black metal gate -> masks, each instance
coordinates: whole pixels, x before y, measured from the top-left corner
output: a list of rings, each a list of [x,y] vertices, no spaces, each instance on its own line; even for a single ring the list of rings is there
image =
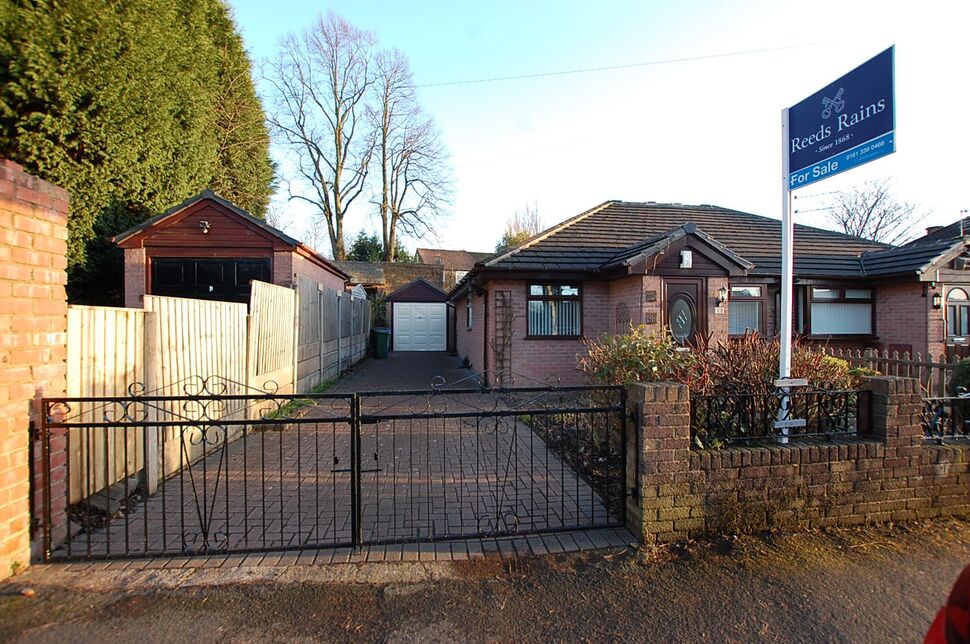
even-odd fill
[[[625,394],[622,388],[593,387],[486,390],[477,389],[290,395],[245,392],[235,383],[209,379],[187,384],[179,396],[132,395],[122,398],[55,398],[43,400],[44,534],[46,559],[107,558],[292,550],[510,535],[623,526],[625,502]]]

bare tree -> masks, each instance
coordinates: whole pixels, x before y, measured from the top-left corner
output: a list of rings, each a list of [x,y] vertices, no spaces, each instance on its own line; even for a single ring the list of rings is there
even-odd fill
[[[532,237],[540,233],[543,229],[543,223],[538,211],[537,202],[527,203],[522,211],[516,210],[511,217],[507,220],[505,230],[502,237],[496,246],[496,252],[503,252],[518,247]]]
[[[381,52],[375,60],[375,104],[369,113],[376,135],[376,154],[380,169],[381,186],[375,203],[378,207],[382,226],[382,257],[384,261],[396,261],[396,251],[400,246],[398,235],[404,234],[413,238],[422,238],[430,231],[435,220],[441,216],[450,199],[451,185],[446,153],[433,120],[422,111],[415,94],[412,74],[406,56],[397,49]]]
[[[887,178],[867,182],[853,190],[838,192],[829,208],[829,217],[835,225],[847,234],[889,244],[900,244],[912,236],[912,225],[921,218],[914,204],[899,200],[893,195],[891,181]]]
[[[345,255],[343,223],[346,212],[365,187],[369,163],[374,149],[374,139],[366,121],[365,104],[373,79],[372,64],[376,38],[372,33],[360,30],[332,12],[318,18],[313,26],[301,34],[290,34],[282,39],[278,57],[264,76],[271,89],[273,109],[268,119],[274,133],[296,156],[296,171],[300,178],[295,192],[289,183],[289,197],[311,204],[316,210],[316,216],[325,221],[334,258],[343,259]]]

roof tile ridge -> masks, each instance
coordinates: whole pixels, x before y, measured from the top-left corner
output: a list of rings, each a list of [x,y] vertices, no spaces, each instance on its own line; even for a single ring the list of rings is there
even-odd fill
[[[515,254],[543,240],[592,215],[620,202],[616,200],[609,200],[598,205],[573,217],[551,227],[524,242],[518,246],[486,262],[484,266],[491,266],[510,257]]]

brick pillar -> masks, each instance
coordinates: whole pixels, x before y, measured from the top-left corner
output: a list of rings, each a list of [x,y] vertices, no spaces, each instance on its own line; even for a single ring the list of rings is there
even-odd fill
[[[66,382],[66,253],[68,192],[28,174],[17,164],[0,160],[0,579],[28,564],[30,557],[30,424],[40,427],[40,397],[64,395]],[[56,466],[51,482],[57,502],[52,504],[52,513],[62,531],[66,523],[64,501],[64,440],[55,436],[52,442],[52,464]],[[34,442],[35,509],[43,507],[40,442]]]
[[[631,493],[627,498],[627,528],[645,544],[687,538],[687,531],[678,529],[677,523],[690,517],[689,507],[677,507],[676,497],[690,495],[690,485],[686,478],[690,462],[690,408],[688,387],[674,383],[647,383],[628,386],[628,412],[635,420],[627,434],[627,485]]]
[[[143,298],[146,293],[147,284],[146,280],[147,268],[146,248],[125,248],[124,253],[124,266],[125,306],[131,308],[143,308],[144,302]]]
[[[886,447],[885,466],[891,468],[895,477],[918,477],[924,436],[921,420],[922,397],[920,383],[915,379],[886,376],[863,377],[859,388],[870,392],[871,402],[869,413],[869,431],[871,436],[884,442]]]

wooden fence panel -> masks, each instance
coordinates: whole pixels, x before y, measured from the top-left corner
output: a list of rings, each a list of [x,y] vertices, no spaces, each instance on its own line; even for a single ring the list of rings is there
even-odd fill
[[[144,383],[144,334],[145,312],[141,310],[82,306],[69,306],[68,313],[67,397],[121,397],[138,392],[139,383]],[[92,428],[70,433],[68,449],[70,479],[68,483],[70,502],[74,503],[119,481],[138,472],[143,466],[143,434],[137,430],[125,431]],[[121,408],[108,409],[103,405],[83,403],[70,410],[70,417],[79,421],[101,422],[106,414],[114,416]]]
[[[157,382],[159,395],[177,396],[210,393],[242,394],[247,388],[247,317],[246,304],[154,296],[145,296],[145,309],[156,314],[159,352]],[[214,432],[204,437],[199,426],[170,427],[161,433],[161,474],[164,478],[220,446],[227,437]],[[195,420],[217,416],[230,417],[240,412],[240,405],[226,405],[217,409],[172,404],[162,405],[159,414],[161,418]]]
[[[297,292],[291,289],[253,280],[250,305],[249,356],[249,386],[261,389],[274,386],[279,393],[292,393],[295,385],[297,354],[296,338],[297,330]]]
[[[297,374],[297,390],[301,392],[309,391],[320,384],[335,377],[344,370],[366,356],[371,326],[371,307],[366,299],[352,297],[349,293],[336,291],[322,286],[310,280],[300,279],[297,288],[300,303],[299,340]]]
[[[919,353],[914,354],[883,351],[872,349],[863,351],[828,348],[824,353],[847,360],[851,366],[871,369],[881,374],[918,379],[925,395],[933,397],[949,395],[950,382],[954,368],[959,361],[959,357],[954,356],[949,362],[944,354],[935,359],[932,355],[923,356]]]

